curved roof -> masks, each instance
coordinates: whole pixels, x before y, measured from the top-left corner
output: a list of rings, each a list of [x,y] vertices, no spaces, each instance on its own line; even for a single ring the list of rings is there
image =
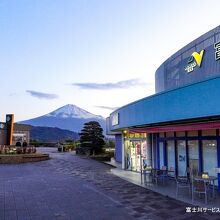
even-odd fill
[[[190,83],[193,83],[204,80],[210,77],[217,76],[220,72],[220,62],[216,62],[215,56],[217,50],[214,45],[219,42],[220,44],[220,26],[219,26],[208,32],[191,42],[171,56],[158,68],[155,74],[155,87],[156,92],[160,92],[179,87],[183,86]],[[196,58],[202,58],[199,60]]]
[[[148,126],[156,124],[170,123],[185,120],[190,120],[203,118],[207,117],[212,118],[220,116],[220,102],[218,102],[220,95],[220,76],[214,78],[179,88],[153,95],[140,100],[134,102],[122,107],[110,114],[110,131],[116,131],[120,129],[131,127],[135,127]]]

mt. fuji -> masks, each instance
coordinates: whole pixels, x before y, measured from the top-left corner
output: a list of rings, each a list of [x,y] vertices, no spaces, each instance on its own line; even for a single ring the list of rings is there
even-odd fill
[[[75,105],[69,104],[59,108],[58,109],[47,114],[39,117],[19,122],[17,123],[28,124],[34,126],[53,127],[57,127],[62,129],[66,129],[71,131],[80,132],[83,127],[84,123],[91,121],[95,121],[99,122],[103,129],[104,131],[105,129],[105,120],[106,119],[101,116],[93,114],[83,109],[82,109]]]
[[[105,119],[101,116],[95,115],[83,109],[71,104],[68,104],[64,106],[46,115],[46,116],[50,117],[65,118],[75,118],[88,119],[90,118]]]

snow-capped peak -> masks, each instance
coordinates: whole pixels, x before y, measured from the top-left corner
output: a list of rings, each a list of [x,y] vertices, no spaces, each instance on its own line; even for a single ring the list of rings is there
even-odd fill
[[[68,104],[64,106],[59,108],[56,110],[46,115],[47,116],[51,117],[68,118],[84,118],[82,119],[94,118],[103,119],[103,117],[101,116],[95,115],[83,109],[78,107],[78,106],[70,104]]]

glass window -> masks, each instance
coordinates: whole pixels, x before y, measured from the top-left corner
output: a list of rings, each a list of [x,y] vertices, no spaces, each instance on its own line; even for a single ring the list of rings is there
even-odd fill
[[[190,137],[195,136],[197,137],[198,135],[198,131],[188,131],[187,135]]]
[[[218,34],[216,34],[216,42],[220,41],[220,33]]]
[[[125,148],[124,150],[125,156],[124,155],[125,159],[125,169],[127,170],[131,170],[131,151],[132,145],[129,140],[125,140],[124,144]]]
[[[185,59],[190,57],[195,50],[195,47],[194,46],[182,54],[182,59]]]
[[[178,62],[181,62],[181,56],[180,56],[176,57],[176,58],[172,60],[171,65],[171,66],[175,66],[180,63]]]
[[[174,132],[166,132],[166,137],[174,137]]]
[[[216,174],[215,169],[217,166],[217,145],[216,140],[206,140],[202,141],[203,159],[203,170],[204,172],[208,172],[209,176],[217,176],[217,172]]]
[[[179,137],[184,137],[185,136],[185,132],[183,131],[179,131],[181,132],[176,132],[176,136]]]
[[[151,148],[147,143],[147,141],[142,141],[141,145],[142,153],[143,164],[143,168],[146,167],[151,167],[152,165],[152,157]]]
[[[160,162],[160,167],[158,168],[162,168],[163,165],[164,167],[164,143],[163,142],[159,142],[159,148]]]
[[[204,49],[204,41],[202,41],[202,42],[196,45],[196,51],[199,52]]]
[[[208,38],[208,39],[204,41],[204,48],[208,48],[207,47],[214,44],[214,37],[212,37]]]
[[[212,129],[208,130],[203,130],[202,132],[202,136],[216,136],[216,129]]]
[[[185,141],[177,141],[177,150],[178,156],[177,154],[178,164],[178,176],[185,176],[186,168],[186,148]]]
[[[170,169],[171,167],[175,168],[175,154],[174,141],[167,141],[167,168]]]
[[[141,165],[143,165],[141,161],[141,160],[146,163],[147,166],[151,166],[151,161],[152,163],[151,156],[151,148],[147,148],[147,141],[145,140],[139,140],[141,141],[135,140],[125,140],[124,144],[125,146],[125,169],[139,172],[141,169]]]
[[[192,141],[188,141],[188,154],[189,162],[189,166],[192,171],[193,175],[197,175],[198,174],[199,166],[199,159],[198,144],[198,140],[194,140]]]

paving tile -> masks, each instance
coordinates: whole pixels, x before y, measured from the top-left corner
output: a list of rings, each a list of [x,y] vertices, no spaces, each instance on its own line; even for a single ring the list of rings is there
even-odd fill
[[[87,158],[83,158],[66,153],[62,154],[56,153],[51,153],[53,149],[46,148],[42,150],[49,151],[52,156],[51,160],[34,163],[8,166],[0,167],[0,176],[3,176],[4,182],[0,182],[2,186],[0,193],[0,197],[6,202],[0,202],[0,208],[6,213],[8,218],[20,219],[43,220],[43,219],[50,220],[63,219],[86,220],[90,219],[101,220],[125,220],[131,220],[135,219],[139,220],[146,219],[158,220],[165,219],[186,219],[189,217],[203,219],[216,219],[216,216],[208,215],[188,215],[185,211],[186,204],[132,184],[112,174],[109,166]]]
[[[5,210],[5,215],[4,216],[5,220],[16,220],[17,218],[16,210]]]

